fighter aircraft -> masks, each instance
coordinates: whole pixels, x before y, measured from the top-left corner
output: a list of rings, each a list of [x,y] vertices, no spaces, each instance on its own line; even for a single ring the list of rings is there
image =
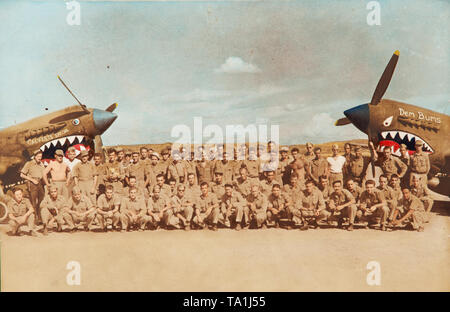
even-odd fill
[[[105,110],[88,108],[80,102],[59,76],[58,78],[71,95],[75,98],[79,105],[72,106],[27,121],[4,129],[0,131],[0,178],[6,191],[16,185],[24,183],[20,177],[20,171],[25,162],[30,160],[31,156],[35,150],[39,149],[43,151],[43,161],[46,162],[54,158],[54,152],[58,149],[63,149],[65,153],[69,146],[74,146],[79,151],[86,149],[89,150],[101,151],[102,144],[100,135],[104,133],[116,119],[117,115],[113,112],[117,106],[117,103],[112,104]]]
[[[378,83],[370,103],[363,104],[344,111],[345,117],[336,121],[335,126],[347,125],[351,123],[360,130],[368,135],[368,140],[374,144],[378,151],[389,147],[394,155],[400,156],[400,144],[405,144],[412,155],[415,151],[415,143],[418,139],[424,142],[423,150],[429,154],[431,165],[429,176],[428,185],[439,193],[449,195],[450,189],[450,116],[409,104],[383,98],[394,72],[399,56],[399,51],[395,51],[385,69]]]

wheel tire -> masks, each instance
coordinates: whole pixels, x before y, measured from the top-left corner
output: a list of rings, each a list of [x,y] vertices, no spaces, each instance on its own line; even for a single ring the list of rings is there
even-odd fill
[[[0,202],[0,222],[2,222],[7,219],[8,213],[8,209],[6,204],[2,202]]]

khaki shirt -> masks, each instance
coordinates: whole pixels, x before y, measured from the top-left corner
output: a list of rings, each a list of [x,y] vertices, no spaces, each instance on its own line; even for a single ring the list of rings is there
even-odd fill
[[[392,174],[397,174],[400,178],[403,177],[407,170],[407,166],[399,159],[396,157],[392,156],[388,159],[382,158],[380,165],[381,169],[382,169],[384,174],[388,176],[387,177],[389,180]]]
[[[430,168],[430,163],[429,158],[427,153],[423,152],[420,153],[420,154],[416,152],[410,156],[410,162],[411,170],[413,173],[426,174],[429,172]]]
[[[97,171],[95,169],[95,165],[89,162],[84,163],[80,162],[80,163],[76,164],[73,170],[72,171],[72,175],[73,177],[77,177],[80,181],[84,181],[93,180],[96,175],[98,175]]]
[[[317,182],[318,182],[320,176],[328,174],[327,173],[328,167],[328,163],[326,159],[322,158],[318,158],[320,159],[312,159],[312,160],[308,162],[307,169],[308,174],[311,178]]]
[[[183,183],[185,178],[185,167],[182,162],[178,161],[177,163],[171,163],[168,167],[168,176],[175,179],[177,182],[178,183]]]
[[[30,210],[34,211],[34,210],[29,199],[25,198],[24,197],[20,203],[19,203],[14,199],[9,200],[7,204],[8,209],[9,213],[13,215],[15,218],[20,217],[24,215]]]
[[[133,200],[132,200],[128,197],[124,198],[123,198],[121,203],[120,210],[122,212],[133,212],[136,214],[145,214],[146,212],[146,205],[144,199],[141,197],[137,197]]]
[[[198,209],[203,213],[207,211],[210,207],[214,206],[219,205],[219,200],[217,195],[209,192],[207,196],[206,197],[201,194],[197,199],[195,203],[196,210],[197,209]]]
[[[202,194],[201,193],[200,186],[198,185],[191,185],[187,184],[185,187],[185,196],[191,197],[193,201],[198,197]]]
[[[379,192],[383,193],[384,199],[391,202],[394,201],[396,202],[396,195],[392,187],[388,186],[386,188],[382,189],[381,186],[377,187],[377,188]]]
[[[224,184],[223,180],[221,184],[218,184],[215,182],[210,183],[210,189],[211,193],[213,193],[219,198],[220,198],[224,195],[225,191],[225,182]]]
[[[423,213],[425,210],[424,205],[420,199],[415,196],[411,194],[410,195],[410,199],[408,200],[402,197],[403,198],[399,201],[399,205],[398,205],[400,209],[402,208],[406,210],[422,211]]]
[[[345,189],[350,192],[354,198],[357,204],[358,202],[359,204],[361,194],[363,191],[361,187],[357,185],[354,185],[354,189],[353,190]]]
[[[322,188],[322,187],[320,184],[317,188],[322,194],[325,202],[328,203],[330,199],[330,195],[334,192],[334,189],[328,185],[326,187]]]
[[[93,207],[92,203],[90,199],[84,195],[82,195],[80,201],[78,202],[71,197],[68,202],[68,210],[70,210],[74,211],[78,213],[83,213],[93,208]]]
[[[333,205],[337,206],[341,205],[346,204],[352,201],[355,201],[355,199],[351,193],[347,190],[346,189],[342,189],[342,191],[339,195],[337,192],[333,192],[330,196],[330,204]]]
[[[233,165],[231,162],[227,161],[225,163],[222,159],[222,161],[219,161],[215,162],[214,169],[214,175],[216,171],[222,171],[223,173],[223,181],[225,184],[230,183],[232,183],[233,177],[233,172],[234,170]]]
[[[154,166],[152,166],[152,170],[155,176],[162,174],[166,177],[167,173],[168,164],[165,162],[160,161]]]
[[[430,197],[431,195],[430,191],[429,191],[428,187],[424,187],[423,185],[419,184],[419,185],[416,189],[415,187],[411,187],[411,194],[412,194],[420,199]]]
[[[246,205],[246,202],[243,196],[238,192],[233,191],[231,196],[227,196],[225,193],[221,198],[221,206],[223,209],[227,209],[227,205],[231,205],[231,207],[238,207],[238,206],[242,207]]]
[[[317,189],[313,189],[313,190],[309,195],[306,191],[303,191],[303,195],[301,199],[302,200],[302,204],[301,209],[318,211],[322,210],[326,208],[322,193]]]
[[[192,207],[194,203],[191,198],[184,195],[181,199],[177,195],[173,195],[170,200],[172,209],[174,209],[175,212],[178,212],[184,210],[185,207]]]
[[[169,198],[160,195],[158,199],[157,199],[154,197],[153,196],[149,198],[147,206],[147,210],[150,212],[157,213],[155,212],[160,212],[165,208],[170,206]]]
[[[240,176],[239,178],[237,178],[233,184],[234,184],[235,190],[241,194],[242,196],[247,197],[251,192],[251,186],[253,185],[252,182],[248,176],[244,182],[243,180]]]
[[[20,172],[34,179],[38,180],[42,179],[44,170],[45,168],[43,163],[41,161],[39,164],[34,160],[29,160],[24,166]]]
[[[119,195],[113,194],[112,198],[109,201],[107,198],[105,194],[103,194],[99,196],[97,200],[97,207],[101,210],[107,212],[105,211],[110,211],[114,210],[116,206],[119,207],[121,203],[121,199]]]
[[[98,176],[97,181],[97,185],[106,183],[105,182],[105,179],[107,175],[107,169],[104,163],[97,165],[94,164],[94,168],[95,174],[96,175]]]
[[[364,157],[352,157],[349,162],[347,166],[348,172],[351,177],[357,178],[361,178],[364,176],[367,162],[365,161]]]
[[[149,168],[144,161],[140,160],[139,162],[130,164],[127,169],[127,174],[126,172],[127,177],[134,176],[136,177],[136,181],[140,184],[143,184],[144,181],[146,176],[149,176]]]
[[[125,173],[118,162],[114,162],[114,163],[109,162],[104,164],[106,171],[105,181],[110,182],[116,182],[120,180],[123,180],[125,176]]]
[[[261,191],[265,196],[269,196],[272,192],[272,189],[273,185],[278,184],[280,183],[274,179],[270,182],[267,180],[265,180],[261,181],[260,186]]]
[[[199,161],[201,162],[197,162],[196,167],[197,175],[199,183],[206,182],[210,183],[213,179],[212,169],[212,165],[210,161]]]
[[[254,178],[258,178],[261,171],[261,162],[259,158],[255,160],[244,160],[244,163],[248,171],[248,173],[249,177]]]
[[[285,184],[283,187],[283,192],[285,192],[291,199],[294,203],[299,201],[300,200],[303,193],[303,190],[299,183],[297,183],[297,185],[295,187],[290,184]]]
[[[44,209],[53,210],[57,212],[57,213],[62,210],[66,209],[68,207],[67,202],[62,196],[58,195],[57,199],[53,200],[50,196],[51,195],[46,195],[42,201],[39,208]]]
[[[268,207],[268,202],[267,198],[264,194],[260,193],[256,196],[256,197],[251,194],[247,197],[247,202],[256,209],[257,212],[266,212]]]
[[[374,193],[370,194],[366,191],[363,191],[360,197],[360,203],[363,208],[370,208],[374,205],[382,203],[386,203],[383,193],[378,191],[379,190],[375,190]]]
[[[287,207],[291,205],[291,201],[289,196],[285,193],[280,193],[280,194],[277,198],[274,194],[270,194],[268,197],[268,209],[273,208],[278,210],[282,209],[286,209]]]
[[[168,198],[171,198],[173,195],[170,186],[166,184],[163,184],[161,188],[160,186],[160,195],[165,196]],[[153,185],[153,188],[152,186],[151,191],[152,194],[149,195],[152,195],[156,186],[157,185]]]

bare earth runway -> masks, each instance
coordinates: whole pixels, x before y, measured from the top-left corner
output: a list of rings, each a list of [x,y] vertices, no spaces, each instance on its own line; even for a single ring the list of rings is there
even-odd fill
[[[385,232],[361,229],[350,232],[334,229],[311,230],[307,231],[277,229],[236,231],[232,230],[206,231],[169,231],[165,230],[123,233],[52,233],[47,237],[12,237],[5,235],[6,226],[0,226],[2,242],[1,249],[2,291],[449,291],[449,233],[450,217],[434,213],[423,233],[404,231]],[[66,285],[67,263],[73,259],[81,264],[81,286],[70,286]],[[369,271],[365,266],[373,259],[381,264],[381,286],[368,286],[365,279]]]

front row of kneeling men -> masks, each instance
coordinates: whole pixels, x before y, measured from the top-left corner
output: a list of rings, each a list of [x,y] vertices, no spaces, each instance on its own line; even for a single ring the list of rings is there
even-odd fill
[[[94,221],[102,231],[107,231],[109,224],[112,229],[124,231],[165,228],[170,229],[202,229],[208,227],[212,230],[217,230],[218,226],[237,229],[253,227],[260,228],[284,226],[289,229],[293,226],[306,230],[311,227],[316,228],[325,221],[330,225],[337,221],[338,227],[343,227],[344,220],[348,222],[346,229],[352,231],[356,219],[361,222],[367,222],[367,226],[373,225],[385,230],[405,223],[416,230],[423,231],[423,226],[427,219],[427,214],[431,208],[432,202],[425,202],[412,194],[410,188],[396,189],[387,186],[387,179],[383,174],[380,178],[380,186],[376,188],[373,180],[366,181],[364,191],[351,180],[347,181],[345,190],[340,180],[334,181],[327,199],[320,184],[317,188],[312,180],[305,181],[304,188],[297,187],[297,178],[292,176],[291,183],[282,187],[278,184],[273,184],[267,197],[258,184],[250,185],[246,197],[231,184],[225,184],[223,194],[219,197],[210,190],[210,186],[206,181],[200,184],[199,190],[189,190],[189,194],[185,194],[187,186],[183,184],[177,186],[174,195],[168,196],[165,184],[154,186],[151,196],[147,199],[141,195],[138,188],[134,186],[128,188],[127,195],[115,193],[112,185],[106,186],[106,192],[98,197],[96,205],[76,187],[73,188],[71,196],[68,200],[59,194],[57,185],[50,185],[47,194],[40,205],[40,213],[43,225],[43,234],[47,235],[49,229],[53,228],[56,222],[57,231],[62,231],[63,225],[67,224],[66,230],[73,231],[83,226],[85,230],[92,230]],[[31,235],[36,236],[35,215],[34,209],[28,199],[24,198],[22,190],[15,189],[13,198],[8,202],[9,220],[12,235],[18,234],[20,226],[27,224]],[[415,177],[412,187],[420,187],[420,181]]]

